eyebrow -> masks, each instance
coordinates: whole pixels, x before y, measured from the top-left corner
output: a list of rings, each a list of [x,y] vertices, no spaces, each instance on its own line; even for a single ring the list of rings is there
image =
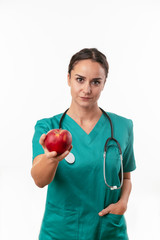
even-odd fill
[[[81,75],[77,74],[74,75],[85,79],[85,77]],[[102,78],[93,78],[93,80],[102,80]]]

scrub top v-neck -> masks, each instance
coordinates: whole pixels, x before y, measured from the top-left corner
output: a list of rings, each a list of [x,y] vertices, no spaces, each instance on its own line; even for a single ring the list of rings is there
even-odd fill
[[[103,154],[105,141],[110,135],[110,126],[109,122],[103,113],[89,135],[84,131],[70,116],[66,114],[62,123],[62,128],[71,132],[72,136],[72,143],[73,147],[71,152],[75,157],[75,161],[72,165],[63,160],[59,163],[54,180],[48,186],[46,203],[44,215],[39,236],[39,240],[49,240],[53,239],[66,240],[100,240],[111,239],[109,240],[121,239],[125,240],[128,239],[125,219],[123,215],[109,214],[103,217],[99,217],[98,213],[110,204],[115,203],[119,200],[121,190],[112,191],[105,186],[103,175]],[[123,165],[125,173],[135,170],[135,162],[133,150],[133,125],[131,120],[124,118],[112,113],[108,113],[112,121],[114,129],[114,135],[121,145],[124,161]],[[39,141],[40,136],[52,129],[59,128],[59,123],[62,113],[50,118],[48,118],[37,121],[33,141],[33,159],[38,155],[44,153]],[[109,184],[119,184],[120,159],[117,148],[113,142],[108,148],[108,154],[106,158],[106,177]]]
[[[64,127],[62,124],[62,128],[69,127],[69,129],[73,129],[70,131],[76,131],[76,133],[78,137],[83,139],[86,143],[87,144],[89,144],[95,139],[101,129],[102,129],[103,123],[104,125],[106,120],[104,114],[101,115],[99,119],[95,125],[89,133],[86,133],[80,125],[73,119],[72,119],[67,113],[65,117],[66,119],[67,120],[64,122]],[[66,121],[67,123],[68,124],[65,124]]]

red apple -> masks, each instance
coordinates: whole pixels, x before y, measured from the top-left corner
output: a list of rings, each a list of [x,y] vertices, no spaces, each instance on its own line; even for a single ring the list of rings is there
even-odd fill
[[[72,140],[72,136],[70,132],[64,129],[54,129],[48,132],[44,141],[46,147],[50,152],[52,151],[56,151],[58,155],[62,154],[63,153],[71,147]]]

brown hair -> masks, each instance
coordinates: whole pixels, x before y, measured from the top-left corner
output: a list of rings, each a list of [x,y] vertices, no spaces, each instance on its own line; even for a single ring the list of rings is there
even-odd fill
[[[99,51],[95,48],[85,48],[81,50],[80,51],[73,55],[71,59],[68,67],[68,72],[70,76],[71,72],[78,61],[88,59],[90,59],[101,64],[105,71],[106,77],[107,79],[109,68],[109,67],[106,56],[101,52]]]

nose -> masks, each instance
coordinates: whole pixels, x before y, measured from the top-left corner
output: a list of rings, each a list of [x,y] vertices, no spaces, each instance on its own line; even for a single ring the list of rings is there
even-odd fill
[[[87,83],[83,86],[83,90],[84,94],[90,94],[91,92],[91,88],[90,83],[85,82]]]

